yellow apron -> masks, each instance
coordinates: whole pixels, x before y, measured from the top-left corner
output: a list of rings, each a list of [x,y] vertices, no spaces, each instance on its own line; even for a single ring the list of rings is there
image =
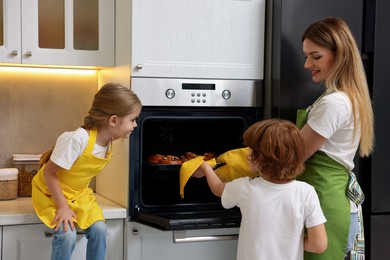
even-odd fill
[[[97,202],[92,190],[89,186],[91,180],[105,167],[112,157],[111,146],[106,158],[95,157],[92,153],[96,141],[97,133],[97,129],[89,131],[89,138],[88,145],[73,165],[70,170],[66,170],[62,169],[57,172],[57,176],[62,190],[68,203],[69,207],[73,210],[77,217],[74,221],[81,229],[86,229],[98,220],[105,220],[103,213]],[[45,164],[39,171],[33,179],[32,184],[32,200],[35,211],[38,216],[45,225],[51,228],[55,226],[51,224],[56,214],[57,207],[47,187],[44,177]]]

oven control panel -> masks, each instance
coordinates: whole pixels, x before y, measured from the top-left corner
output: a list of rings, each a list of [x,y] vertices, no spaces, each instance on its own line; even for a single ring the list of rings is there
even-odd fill
[[[252,107],[261,106],[261,82],[248,80],[210,80],[188,79],[144,78],[132,78],[131,83],[131,89],[138,95],[144,106],[228,106],[235,107],[239,106]]]
[[[195,104],[196,103],[200,104],[201,103],[205,104],[207,103],[207,99],[210,93],[206,92],[200,92],[196,91],[198,92],[192,92],[190,93],[191,97],[191,103]],[[173,99],[175,96],[175,90],[170,88],[171,89],[166,90],[165,95],[168,99]],[[228,90],[226,89],[222,91],[222,93],[221,97],[226,100],[230,99],[231,97],[231,92]]]

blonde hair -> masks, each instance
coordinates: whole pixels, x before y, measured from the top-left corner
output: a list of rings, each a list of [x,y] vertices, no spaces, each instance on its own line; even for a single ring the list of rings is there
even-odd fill
[[[374,143],[374,119],[372,106],[367,83],[366,76],[360,54],[355,40],[347,24],[341,18],[333,17],[328,17],[311,24],[305,31],[302,37],[302,42],[306,39],[311,41],[316,45],[331,50],[335,55],[335,61],[334,65],[325,81],[325,85],[329,91],[343,91],[349,98],[352,104],[354,121],[355,126],[357,123],[357,118],[359,118],[361,128],[361,132],[359,154],[364,157],[372,154]],[[354,136],[356,133],[356,126],[354,130]]]
[[[108,83],[99,89],[99,91],[95,94],[92,105],[87,115],[84,119],[84,123],[82,127],[89,130],[96,128],[98,129],[107,125],[110,117],[114,115],[121,117],[128,115],[142,106],[141,102],[135,93],[129,89],[119,84],[113,83]],[[49,160],[54,148],[54,146],[49,149],[41,156],[39,164],[39,169]]]
[[[99,91],[95,94],[92,105],[87,115],[84,119],[84,124],[82,127],[86,129],[90,129],[103,127],[107,125],[109,118],[113,115],[120,117],[126,116],[142,106],[141,102],[135,93],[131,90],[119,84],[113,83],[108,83],[99,89]]]
[[[291,180],[300,175],[304,169],[304,154],[305,144],[298,129],[292,122],[285,120],[274,118],[271,119],[260,121],[249,127],[244,133],[243,138],[246,145],[251,148],[251,152],[249,159],[253,166],[255,166],[261,174],[265,175],[271,179],[277,181]]]

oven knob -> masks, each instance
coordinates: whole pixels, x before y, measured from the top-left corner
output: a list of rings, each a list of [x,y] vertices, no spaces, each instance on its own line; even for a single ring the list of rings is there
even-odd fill
[[[228,90],[224,90],[222,93],[222,97],[226,100],[230,98],[231,96],[231,92]]]
[[[175,95],[175,91],[173,89],[169,89],[167,90],[166,90],[165,94],[168,99],[170,99],[174,98]]]

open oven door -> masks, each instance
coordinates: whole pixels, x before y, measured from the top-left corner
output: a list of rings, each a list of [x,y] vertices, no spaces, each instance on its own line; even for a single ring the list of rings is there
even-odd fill
[[[221,210],[209,211],[199,212],[201,211],[193,212],[161,212],[147,213],[141,212],[137,214],[135,220],[141,223],[163,230],[184,230],[197,229],[220,228],[224,228],[239,227],[241,220],[241,215],[238,209],[232,210]]]

